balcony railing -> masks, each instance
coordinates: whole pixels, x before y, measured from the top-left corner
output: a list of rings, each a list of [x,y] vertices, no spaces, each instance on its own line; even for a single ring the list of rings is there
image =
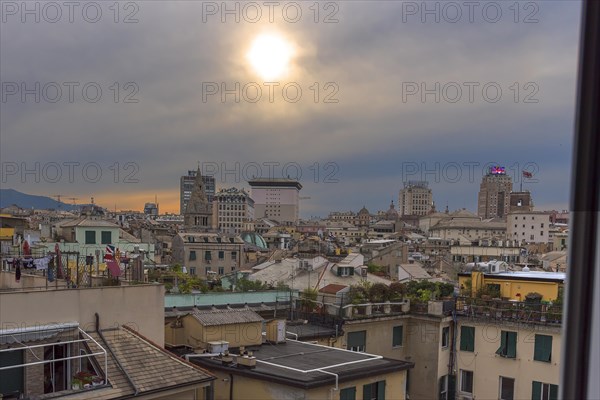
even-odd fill
[[[457,315],[507,322],[531,323],[549,325],[560,325],[562,322],[562,304],[541,303],[527,302],[520,302],[497,300],[484,300],[479,298],[463,297],[457,297],[455,307]]]

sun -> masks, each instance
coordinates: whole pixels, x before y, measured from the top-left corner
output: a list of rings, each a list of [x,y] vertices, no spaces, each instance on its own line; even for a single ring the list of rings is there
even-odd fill
[[[281,36],[274,34],[263,34],[255,38],[247,55],[248,60],[258,75],[267,80],[271,80],[280,78],[289,73],[289,67],[290,61],[293,55],[293,50],[292,45]]]

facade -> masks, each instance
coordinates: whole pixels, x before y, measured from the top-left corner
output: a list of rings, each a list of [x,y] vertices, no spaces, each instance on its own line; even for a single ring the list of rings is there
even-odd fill
[[[234,188],[222,189],[214,196],[215,205],[217,212],[217,227],[222,232],[232,234],[239,234],[246,229],[249,222],[254,220],[254,201],[245,190]]]
[[[457,399],[521,399],[550,400],[558,399],[558,394],[560,375],[561,344],[561,328],[560,323],[536,321],[532,318],[511,322],[504,320],[500,322],[490,321],[485,312],[468,315],[460,315],[457,320],[456,329],[457,336],[456,379]]]
[[[546,212],[523,211],[521,212],[509,213],[507,220],[507,239],[516,240],[521,243],[548,243],[551,241],[549,237],[550,221],[550,214]]]
[[[512,178],[504,172],[500,172],[500,167],[492,167],[489,173],[483,176],[478,197],[478,216],[483,219],[498,218],[505,218],[509,211],[510,199],[510,194],[512,191]]]
[[[158,203],[145,203],[144,208],[144,214],[147,215],[154,216],[158,216],[159,212],[159,210]]]
[[[244,268],[245,264],[244,241],[238,236],[204,232],[187,232],[180,233],[174,237],[172,247],[174,261],[185,267],[190,275],[204,278],[214,276],[218,276],[237,271]]]
[[[516,263],[520,261],[521,253],[521,248],[515,241],[500,241],[496,242],[481,243],[481,245],[463,244],[454,245],[450,247],[450,253],[452,261],[457,262],[464,263],[489,262],[487,261],[498,260],[510,263]]]
[[[272,179],[260,179],[252,179],[248,182],[251,187],[251,196],[255,203],[255,214],[256,218],[271,218],[285,224],[297,225],[299,218],[300,199],[299,194],[302,186],[297,180],[276,178]]]
[[[424,181],[410,181],[404,183],[404,187],[400,190],[398,203],[399,207],[399,213],[401,217],[408,216],[421,216],[426,215],[431,212],[433,205],[432,191],[428,186],[428,182]]]
[[[189,170],[187,175],[180,176],[180,214],[184,214],[194,186],[195,180],[198,170]],[[213,202],[213,197],[215,194],[215,180],[214,176],[207,176],[203,175],[202,178],[205,189],[206,195],[209,202]]]

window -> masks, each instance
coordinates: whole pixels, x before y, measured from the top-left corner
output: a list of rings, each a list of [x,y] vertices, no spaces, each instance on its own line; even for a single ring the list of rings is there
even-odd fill
[[[449,345],[450,328],[448,327],[443,327],[442,329],[442,333],[441,344],[442,348],[447,348]]]
[[[64,360],[60,361],[53,361],[43,364],[44,376],[44,393],[52,393],[61,391],[69,388],[70,382],[70,370],[71,366],[69,360]],[[70,356],[70,349],[69,345],[53,345],[44,347],[44,361],[59,360],[66,358]]]
[[[465,351],[474,352],[475,327],[467,326],[461,326],[460,350]]]
[[[468,393],[472,394],[473,392],[473,371],[461,370],[460,375],[460,391],[464,393]]]
[[[393,341],[392,345],[393,347],[397,347],[402,346],[403,340],[403,326],[396,326],[394,327],[393,328]]]
[[[366,352],[366,331],[359,331],[357,332],[347,332],[347,350],[355,351],[360,352]]]
[[[112,242],[112,233],[109,231],[101,231],[101,244],[111,244]]]
[[[500,386],[499,391],[499,400],[514,400],[514,389],[515,379],[501,376],[499,380],[500,380],[499,385]]]
[[[192,250],[191,252],[190,250],[189,257],[189,261],[193,261],[196,260],[196,251]]]
[[[236,260],[237,258],[237,253],[236,251],[232,251],[231,254],[231,258],[232,260]]]
[[[189,272],[190,270],[190,275],[196,275],[196,267],[190,267]]]
[[[355,400],[356,398],[356,387],[351,387],[349,388],[345,388],[340,390],[340,400]]]
[[[551,361],[552,345],[552,336],[548,335],[543,335],[537,334],[535,335],[534,356],[534,360],[538,361],[549,362]]]
[[[439,384],[439,400],[448,400],[448,375],[447,375],[440,377]]]
[[[558,400],[558,385],[551,384],[534,381],[532,383],[532,400]]]
[[[7,394],[13,392],[18,392],[22,393],[24,389],[24,374],[25,368],[21,367],[22,368],[13,368],[1,371],[2,379],[0,379],[0,394]],[[16,350],[12,351],[0,352],[0,367],[16,365],[20,365],[24,363],[24,357],[23,350]]]
[[[209,266],[205,267],[205,275],[208,275],[209,272],[211,272],[211,268],[212,267]]]
[[[224,258],[224,251],[220,251],[219,250],[218,255],[219,260],[223,260]]]
[[[379,381],[374,383],[363,385],[363,400],[381,400],[385,399],[385,387],[386,381]]]
[[[218,267],[218,273],[219,275],[223,275],[224,273],[224,267]]]
[[[96,232],[94,231],[85,231],[85,244],[96,244]]]
[[[501,331],[501,345],[495,353],[503,357],[510,358],[516,358],[516,353],[517,333],[509,331]]]
[[[210,261],[212,258],[211,251],[207,250],[205,252],[205,257],[204,257],[206,261]]]

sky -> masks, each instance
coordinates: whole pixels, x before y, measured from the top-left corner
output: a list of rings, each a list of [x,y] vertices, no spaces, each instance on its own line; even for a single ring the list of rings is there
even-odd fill
[[[58,195],[86,204],[93,196],[96,203],[111,209],[137,209],[157,198],[162,212],[179,212],[179,177],[198,167],[215,176],[217,187],[248,187],[246,180],[256,176],[297,178],[302,184],[301,216],[324,216],[335,210],[358,210],[364,205],[372,212],[387,209],[407,180],[428,180],[438,210],[464,208],[475,210],[481,177],[491,164],[505,166],[518,190],[524,169],[534,175],[521,184],[531,192],[537,209],[568,209],[576,90],[580,8],[579,1],[497,2],[416,2],[382,1],[217,2],[152,0],[124,2],[0,2],[0,19],[0,131],[1,187],[39,195]],[[264,34],[284,42],[291,56],[283,75],[266,77],[247,57],[254,40]]]

